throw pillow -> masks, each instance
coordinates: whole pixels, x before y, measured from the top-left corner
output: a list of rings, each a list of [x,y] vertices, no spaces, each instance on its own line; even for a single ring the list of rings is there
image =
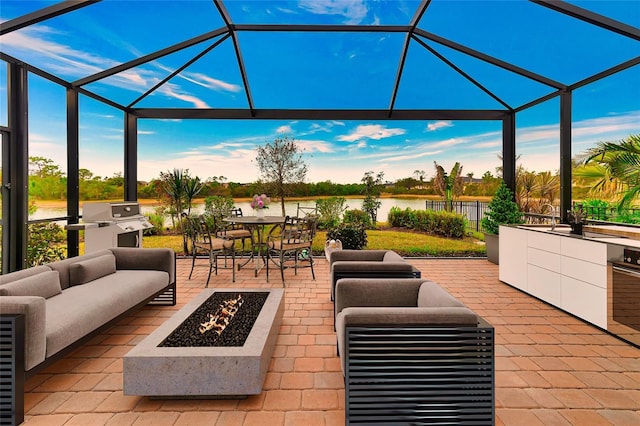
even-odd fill
[[[115,256],[111,254],[100,256],[71,264],[69,268],[70,286],[83,284],[116,272],[116,261]]]
[[[58,271],[47,271],[2,285],[0,288],[0,295],[7,296],[37,296],[45,298],[50,298],[62,292],[59,277]]]

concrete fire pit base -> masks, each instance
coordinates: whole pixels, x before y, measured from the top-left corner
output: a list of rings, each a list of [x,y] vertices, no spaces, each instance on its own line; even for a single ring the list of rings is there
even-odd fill
[[[123,365],[123,391],[125,395],[140,395],[156,397],[215,398],[243,397],[261,393],[262,387],[273,352],[284,312],[283,289],[249,289],[226,288],[222,289],[206,289],[125,355]],[[169,334],[216,291],[240,293],[261,292],[269,293],[264,305],[243,347],[158,347]]]

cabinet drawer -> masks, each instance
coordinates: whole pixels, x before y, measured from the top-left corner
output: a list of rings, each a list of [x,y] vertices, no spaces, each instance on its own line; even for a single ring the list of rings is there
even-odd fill
[[[607,266],[576,259],[564,256],[561,259],[561,271],[562,275],[582,281],[599,287],[605,289],[607,288]]]
[[[568,237],[562,239],[561,246],[561,255],[569,257],[576,258],[590,262],[600,264],[606,266],[607,258],[607,244],[599,242],[588,241],[577,238],[572,238]]]
[[[573,314],[602,328],[607,328],[607,290],[570,277],[561,275],[561,308]]]
[[[528,265],[527,290],[528,293],[558,307],[561,307],[561,274],[530,264]]]
[[[529,232],[527,243],[528,241],[528,246],[549,252],[556,253],[560,254],[561,250],[561,242],[560,242],[563,237],[556,235],[549,234],[541,232]]]
[[[527,241],[528,231],[516,228],[505,226],[501,226],[499,236],[500,247],[499,256],[499,279],[519,289],[526,291],[527,285],[526,283],[527,279]]]
[[[561,273],[561,257],[559,254],[553,253],[535,248],[529,247],[527,250],[527,260],[529,264],[544,268],[554,272]]]

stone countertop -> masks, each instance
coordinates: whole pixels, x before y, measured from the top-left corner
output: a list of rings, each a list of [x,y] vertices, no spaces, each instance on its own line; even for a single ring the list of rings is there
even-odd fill
[[[627,237],[609,234],[590,232],[587,227],[585,227],[586,235],[577,235],[569,233],[570,229],[569,225],[559,225],[552,231],[550,225],[528,225],[507,225],[510,226],[535,232],[539,232],[571,238],[582,239],[586,241],[591,241],[622,246],[631,248],[640,249],[640,239],[636,239]],[[618,228],[626,228],[623,226],[615,226]],[[638,228],[630,228],[634,230]]]
[[[588,224],[583,227],[583,231],[594,233],[607,235],[611,236],[611,235],[628,238],[636,240],[640,240],[640,228],[636,227],[619,225],[604,225]]]

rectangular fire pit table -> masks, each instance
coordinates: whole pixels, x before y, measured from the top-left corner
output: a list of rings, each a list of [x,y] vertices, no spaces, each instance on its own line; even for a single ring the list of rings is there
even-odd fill
[[[186,305],[124,356],[123,369],[123,391],[125,395],[141,395],[162,398],[222,398],[243,397],[260,393],[273,352],[284,312],[283,289],[274,289],[223,288],[219,289],[206,289]],[[242,294],[255,293],[269,293],[253,327],[243,346],[228,347],[164,347],[158,346],[216,291],[218,292]]]

